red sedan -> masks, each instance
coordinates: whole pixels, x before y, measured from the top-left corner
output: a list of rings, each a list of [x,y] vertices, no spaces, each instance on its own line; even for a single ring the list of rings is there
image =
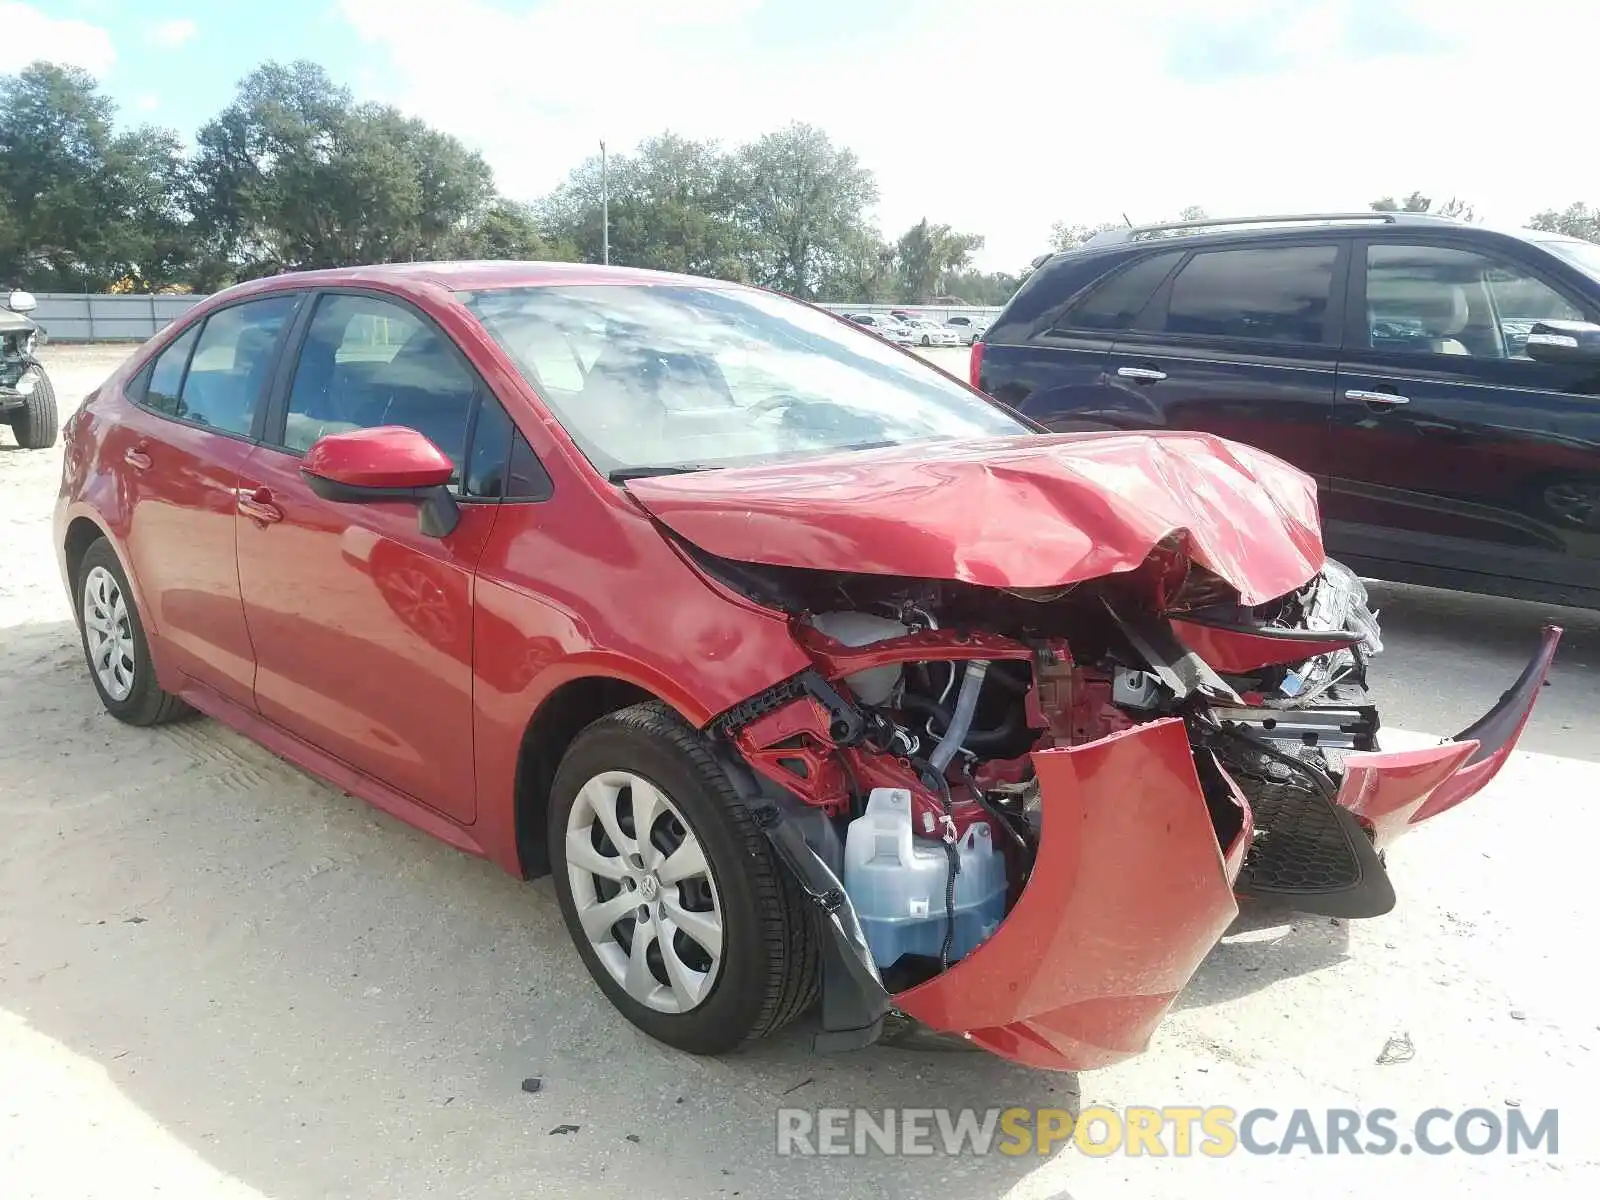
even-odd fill
[[[715,1054],[782,1027],[819,1001],[822,1045],[868,1045],[890,1025],[948,1034],[1017,1061],[1052,1069],[1093,1068],[1137,1052],[1245,898],[1349,916],[1380,914],[1395,902],[1381,852],[1398,835],[1480,791],[1511,753],[1560,637],[1550,628],[1522,678],[1481,722],[1438,748],[1384,753],[1364,683],[1380,635],[1359,580],[1323,556],[1312,481],[1268,454],[1199,433],[1048,435],[973,389],[842,319],[764,291],[698,279],[580,265],[414,264],[281,276],[213,296],[136,353],[70,417],[55,536],[94,688],[115,718],[147,726],[200,710],[388,812],[524,878],[551,872],[569,931],[595,982],[627,1019],[673,1047]]]

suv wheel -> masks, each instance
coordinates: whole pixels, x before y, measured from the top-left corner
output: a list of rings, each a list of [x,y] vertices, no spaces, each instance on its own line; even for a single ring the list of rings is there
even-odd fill
[[[58,412],[55,394],[48,378],[41,375],[31,393],[24,399],[22,407],[9,418],[19,447],[23,449],[47,449],[55,444],[59,431]]]
[[[818,990],[820,930],[794,881],[781,866],[700,735],[664,705],[648,702],[601,718],[579,733],[560,764],[551,791],[547,829],[557,895],[571,936],[592,977],[618,1010],[638,1028],[670,1046],[696,1054],[718,1054],[780,1029],[810,1006]]]

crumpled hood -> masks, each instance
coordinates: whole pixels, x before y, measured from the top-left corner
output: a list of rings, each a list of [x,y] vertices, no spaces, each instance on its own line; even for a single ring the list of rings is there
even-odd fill
[[[646,510],[680,537],[719,557],[782,566],[957,580],[992,587],[1049,588],[1134,569],[1169,535],[1184,535],[1191,559],[1229,582],[1251,606],[1296,590],[1321,569],[1324,559],[1314,480],[1264,451],[1205,434],[1182,432],[1043,435],[917,444],[807,459],[799,462],[638,479],[625,486]]]

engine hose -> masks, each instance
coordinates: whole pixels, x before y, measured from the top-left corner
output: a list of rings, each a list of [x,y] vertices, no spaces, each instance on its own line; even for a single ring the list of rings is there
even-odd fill
[[[987,660],[976,659],[967,664],[952,720],[945,734],[930,756],[930,766],[941,776],[963,744],[970,729],[979,696],[989,664]]]
[[[1019,707],[1010,713],[1000,726],[985,730],[971,729],[962,743],[964,747],[974,750],[993,749],[1020,735],[1024,727],[1026,713]],[[940,731],[947,730],[952,722],[952,714],[947,707],[925,696],[908,693],[901,700],[901,708],[933,719]],[[934,736],[943,736],[941,731]]]

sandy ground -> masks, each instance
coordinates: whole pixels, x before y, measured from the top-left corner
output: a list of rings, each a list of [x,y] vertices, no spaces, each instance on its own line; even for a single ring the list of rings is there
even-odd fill
[[[155,732],[125,728],[103,713],[89,684],[49,540],[61,451],[20,452],[0,433],[0,1149],[0,1195],[19,1197],[425,1197],[634,1196],[1201,1197],[1290,1183],[1302,1197],[1390,1194],[1401,1187],[1494,1197],[1594,1194],[1600,1022],[1591,986],[1594,897],[1587,879],[1600,838],[1597,713],[1600,616],[1564,612],[1568,638],[1519,756],[1486,795],[1405,842],[1390,857],[1402,899],[1394,915],[1350,926],[1319,917],[1236,931],[1210,956],[1144,1058],[1077,1078],[1028,1073],[980,1055],[876,1051],[816,1058],[803,1029],[726,1061],[692,1060],[644,1039],[603,1003],[569,946],[547,881],[526,886],[369,810],[204,719]],[[1405,1124],[1429,1107],[1560,1109],[1560,1155],[1164,1158],[1112,1156],[791,1159],[774,1154],[776,1107],[1081,1104],[1393,1108]],[[1409,731],[1446,736],[1470,721],[1512,680],[1547,613],[1525,606],[1385,586],[1387,720]],[[117,349],[49,351],[65,415],[117,360]],[[1408,1039],[1410,1060],[1378,1064],[1390,1039]],[[964,351],[942,357],[959,374]]]

